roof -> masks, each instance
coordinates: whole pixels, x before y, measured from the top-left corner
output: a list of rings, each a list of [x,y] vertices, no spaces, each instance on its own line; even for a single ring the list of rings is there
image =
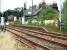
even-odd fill
[[[27,16],[31,16],[32,14],[32,8],[28,8],[30,9],[24,10],[24,15]],[[43,8],[37,9],[38,8],[33,8],[33,15],[35,15]]]

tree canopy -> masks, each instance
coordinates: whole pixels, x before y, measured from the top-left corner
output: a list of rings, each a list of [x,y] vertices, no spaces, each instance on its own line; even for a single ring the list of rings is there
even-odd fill
[[[54,19],[58,17],[58,15],[57,11],[53,9],[50,5],[46,5],[46,7],[42,9],[41,14],[42,15],[44,19],[49,20]]]
[[[23,9],[15,8],[15,10],[8,10],[3,13],[3,16],[6,17],[10,15],[15,15],[13,16],[21,17],[23,14]],[[20,10],[20,11],[19,12],[19,10]]]
[[[1,18],[2,14],[0,11],[0,16]]]

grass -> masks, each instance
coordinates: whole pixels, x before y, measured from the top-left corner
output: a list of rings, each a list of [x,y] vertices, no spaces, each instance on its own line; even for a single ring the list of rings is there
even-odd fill
[[[48,29],[53,31],[62,33],[67,34],[67,32],[62,31],[64,30],[60,31],[59,27],[55,26],[55,24],[50,24],[46,25],[44,24],[40,24],[40,25],[37,23],[31,24],[33,23],[27,24],[23,24],[23,25],[19,22],[14,22],[13,25],[18,26],[24,26],[35,27],[44,27],[48,28]]]
[[[53,24],[47,24],[49,25],[45,25],[45,27],[50,29],[51,30],[58,32],[60,32],[59,28]]]

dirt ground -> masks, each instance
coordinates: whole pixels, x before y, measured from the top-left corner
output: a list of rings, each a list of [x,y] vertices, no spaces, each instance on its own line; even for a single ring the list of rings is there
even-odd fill
[[[0,32],[0,50],[17,50],[18,46],[17,42],[12,38],[11,39],[11,35],[10,32],[6,32],[8,31],[4,32]]]
[[[22,44],[13,38],[13,35],[9,32],[5,31],[7,32],[0,32],[0,50],[31,50],[33,49],[28,47],[24,44]]]

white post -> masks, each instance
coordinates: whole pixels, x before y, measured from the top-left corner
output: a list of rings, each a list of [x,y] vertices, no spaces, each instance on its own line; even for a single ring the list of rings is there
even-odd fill
[[[17,17],[15,15],[14,17],[14,21],[17,21]]]
[[[25,24],[25,17],[23,15],[22,20],[22,24]]]
[[[4,26],[5,25],[4,21],[4,17],[1,17],[1,25]]]
[[[60,19],[59,19],[61,23],[62,19],[62,15],[61,17],[62,14],[61,13],[62,10],[61,9],[62,4],[61,6],[61,0],[60,1]],[[60,22],[60,31],[62,31],[61,24]]]

